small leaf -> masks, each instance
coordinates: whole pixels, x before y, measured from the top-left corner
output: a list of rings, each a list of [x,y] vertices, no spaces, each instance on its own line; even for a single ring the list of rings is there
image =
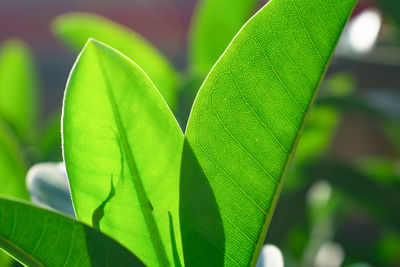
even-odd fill
[[[85,13],[71,13],[60,16],[53,22],[53,30],[58,37],[77,52],[81,50],[90,37],[108,44],[128,57],[140,66],[150,77],[172,110],[176,108],[176,97],[177,77],[173,68],[170,64],[167,59],[142,37],[136,33],[120,25],[102,17]]]
[[[201,0],[197,6],[195,12],[191,27],[190,42],[190,58],[193,70],[202,74],[208,73],[212,66],[213,66],[234,36],[240,29],[245,22],[250,18],[251,14],[254,10],[258,0],[241,0],[237,1],[227,0]]]
[[[4,43],[0,49],[0,117],[12,126],[18,135],[30,141],[34,133],[38,117],[38,98],[37,80],[32,56],[29,48],[22,42],[16,40],[12,40]]]
[[[27,203],[0,198],[0,248],[5,251],[21,263],[28,266],[144,266],[138,259],[125,248],[112,239],[85,225],[53,212],[33,206]]]
[[[146,75],[137,65],[115,50],[97,41],[90,40],[80,55],[71,73],[65,95],[63,123],[64,156],[75,210],[78,219],[88,224],[95,223],[101,231],[110,235],[131,250],[147,265],[152,266],[172,264],[174,261],[169,219],[169,211],[173,220],[177,251],[181,254],[181,243],[178,211],[179,171],[183,141],[183,135],[173,115],[154,86]]]
[[[182,162],[180,201],[182,239],[185,262],[206,266],[212,263],[218,265],[255,265],[285,176],[306,116],[312,103],[341,33],[355,4],[356,0],[271,0],[241,29],[207,77],[198,94],[188,122]]]

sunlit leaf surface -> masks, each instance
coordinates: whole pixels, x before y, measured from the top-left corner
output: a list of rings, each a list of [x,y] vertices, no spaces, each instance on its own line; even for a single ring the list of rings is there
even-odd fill
[[[195,263],[200,266],[215,265],[240,265],[255,264],[262,244],[291,158],[306,116],[343,28],[355,4],[356,0],[272,0],[243,27],[209,74],[201,88],[193,107],[187,128],[183,155],[180,193],[182,237],[185,263]]]
[[[168,107],[145,73],[134,63],[126,57],[104,44],[92,40],[87,43],[70,76],[65,95],[63,125],[64,156],[76,214],[78,219],[95,227],[115,238],[132,251],[146,264],[150,266],[173,264],[181,260],[175,256],[181,253],[178,207],[179,173],[183,138],[182,132]]]

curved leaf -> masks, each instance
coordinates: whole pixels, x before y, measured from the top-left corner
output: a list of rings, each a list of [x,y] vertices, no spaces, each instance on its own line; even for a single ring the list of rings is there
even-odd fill
[[[262,244],[291,158],[305,119],[343,28],[355,4],[356,0],[270,0],[241,30],[208,75],[198,94],[189,119],[182,161],[180,207],[183,249],[186,263],[198,263],[205,266],[215,262],[226,265],[240,265],[255,264]],[[209,227],[211,223],[216,227]]]
[[[85,13],[71,13],[60,16],[53,22],[53,29],[56,35],[62,40],[76,51],[80,51],[89,38],[93,38],[106,43],[119,51],[128,57],[140,66],[150,77],[166,101],[169,105],[171,109],[175,109],[177,95],[176,97],[177,78],[173,68],[165,57],[159,53],[154,47],[138,34],[120,25],[102,17]]]
[[[38,113],[38,99],[37,80],[35,73],[34,65],[31,53],[28,47],[22,42],[15,40],[10,40],[2,45],[0,52],[0,117],[10,124],[19,136],[26,138],[31,138],[36,126]]]
[[[191,27],[190,46],[190,56],[192,67],[195,71],[204,74],[208,73],[210,69],[215,63],[234,36],[249,18],[259,0],[201,0],[196,8]]]
[[[125,248],[112,239],[85,225],[53,212],[33,206],[27,203],[0,198],[0,248],[4,250],[17,260],[28,266],[145,266],[138,259]]]
[[[90,40],[77,60],[69,79],[66,90],[63,114],[63,130],[64,156],[76,214],[78,219],[94,226],[113,237],[131,250],[148,266],[172,264],[175,260],[173,250],[181,251],[178,212],[179,170],[183,140],[183,135],[173,115],[154,86],[146,75],[137,65],[121,54],[109,47],[94,40]],[[173,227],[170,225],[169,214],[171,214]],[[176,240],[177,248],[171,246]]]

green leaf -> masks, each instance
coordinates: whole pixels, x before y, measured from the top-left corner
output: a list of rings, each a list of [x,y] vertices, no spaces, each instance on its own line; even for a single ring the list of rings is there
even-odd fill
[[[37,207],[31,205],[25,202],[14,201],[9,199],[0,198],[0,248],[4,250],[21,263],[28,266],[145,266],[138,259],[125,248],[114,240],[83,224],[62,215]]]
[[[237,1],[227,0],[201,0],[196,8],[191,27],[190,34],[190,58],[192,70],[205,75],[215,63],[226,48],[231,40],[249,18],[259,0],[241,0]]]
[[[99,226],[100,230],[110,235],[134,252],[146,265],[152,266],[172,264],[177,259],[173,257],[175,249],[181,255],[181,247],[178,211],[179,170],[183,143],[183,135],[173,115],[154,86],[146,75],[137,65],[121,54],[109,47],[94,40],[90,40],[77,60],[69,79],[65,95],[63,125],[64,156],[77,218],[86,223]],[[170,224],[169,213],[171,214],[173,226]],[[176,241],[177,247],[173,246]]]
[[[172,110],[176,108],[176,97],[177,78],[173,68],[165,57],[160,53],[149,43],[142,37],[136,33],[118,24],[104,18],[90,14],[84,13],[71,13],[60,16],[53,22],[53,30],[58,37],[77,52],[81,50],[90,37],[108,44],[128,57],[140,66],[150,77]]]
[[[16,138],[8,128],[5,124],[0,121],[0,195],[5,195],[18,198],[25,199],[30,199],[25,185],[25,177],[27,169],[26,163],[24,159],[21,155],[21,149],[18,143]]]
[[[38,98],[37,80],[32,56],[29,48],[22,42],[15,40],[4,42],[0,49],[0,117],[10,124],[17,134],[22,137],[29,140],[32,136],[36,127],[38,112]]]
[[[355,4],[356,0],[291,0],[270,0],[241,30],[208,75],[198,94],[189,119],[183,152],[180,197],[180,214],[183,249],[186,263],[195,263],[200,266],[215,265],[242,265],[255,264],[262,244],[291,158],[305,119],[343,28]]]

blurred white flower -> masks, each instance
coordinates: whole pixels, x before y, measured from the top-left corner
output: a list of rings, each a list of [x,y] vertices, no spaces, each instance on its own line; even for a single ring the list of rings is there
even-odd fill
[[[374,45],[376,41],[381,27],[382,19],[379,10],[374,8],[371,8],[364,11],[356,17],[350,22],[349,27],[349,31],[350,43],[355,51],[361,53],[365,53],[370,51]]]
[[[375,8],[368,8],[357,15],[354,19],[350,20],[343,33],[338,45],[337,49],[337,53],[342,54],[365,54],[371,51],[376,43],[381,28],[382,22],[382,16],[379,10]]]
[[[70,216],[75,217],[70,193],[69,186],[64,163],[52,163],[40,163],[32,166],[28,172],[26,180],[27,186],[32,202],[40,206],[53,209]]]
[[[260,254],[256,267],[284,267],[284,262],[282,254],[279,248],[273,245],[269,244],[266,245],[265,244],[261,250]]]

